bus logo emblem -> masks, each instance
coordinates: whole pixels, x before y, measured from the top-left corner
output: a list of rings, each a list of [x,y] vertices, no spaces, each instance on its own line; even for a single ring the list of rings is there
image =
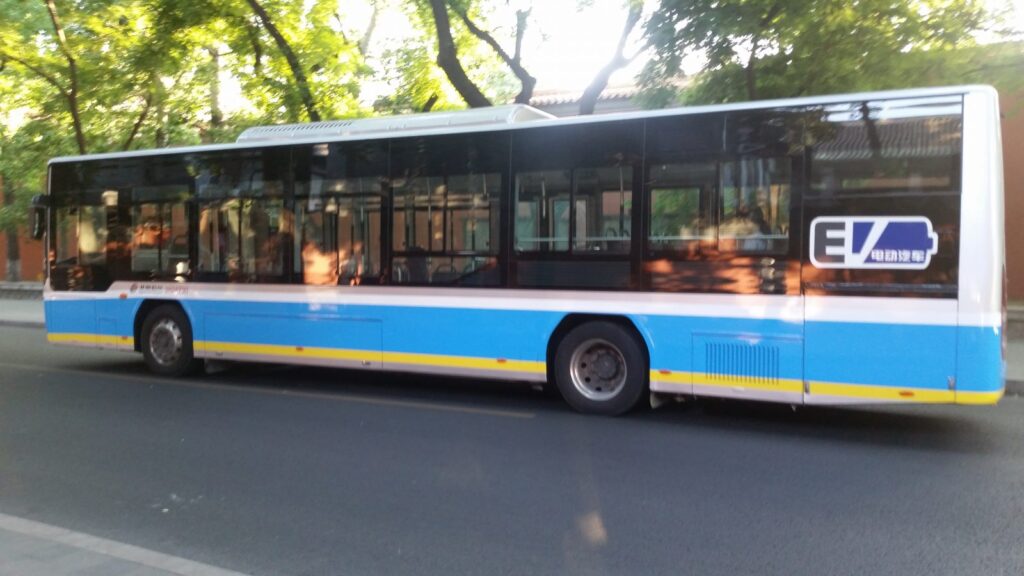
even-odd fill
[[[938,238],[928,218],[917,216],[907,217],[818,217],[811,222],[810,237],[810,260],[815,267],[825,269],[889,269],[922,270],[929,266],[931,258],[938,250]]]

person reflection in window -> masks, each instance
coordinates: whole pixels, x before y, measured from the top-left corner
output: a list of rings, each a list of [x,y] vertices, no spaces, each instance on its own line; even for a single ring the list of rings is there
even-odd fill
[[[308,285],[337,285],[338,279],[337,254],[321,251],[314,241],[305,241],[301,254],[303,263],[303,282]]]

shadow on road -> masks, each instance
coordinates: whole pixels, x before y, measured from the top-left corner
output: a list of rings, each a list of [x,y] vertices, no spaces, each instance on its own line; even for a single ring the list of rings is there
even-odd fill
[[[181,381],[153,377],[136,357],[123,359],[85,360],[63,363],[62,368],[177,385],[212,386],[267,393],[331,396],[357,396],[372,400],[428,403],[474,409],[523,411],[547,418],[585,418],[587,422],[599,421],[616,428],[636,426],[661,428],[664,432],[675,428],[691,433],[723,432],[817,440],[835,443],[859,444],[897,448],[979,453],[997,445],[992,426],[985,416],[994,408],[951,406],[897,406],[811,407],[731,400],[701,399],[672,402],[656,410],[643,410],[626,418],[612,419],[576,415],[558,399],[543,393],[532,385],[470,378],[439,377],[426,375],[244,363],[228,363],[216,372]]]

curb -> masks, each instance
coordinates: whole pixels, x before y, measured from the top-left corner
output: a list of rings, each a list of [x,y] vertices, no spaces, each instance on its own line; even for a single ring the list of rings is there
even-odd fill
[[[0,326],[24,328],[33,328],[42,329],[46,326],[44,322],[34,321],[28,321],[10,320],[0,319]]]
[[[1024,396],[1024,381],[1010,380],[1005,381],[1005,396],[1013,396],[1017,397]]]

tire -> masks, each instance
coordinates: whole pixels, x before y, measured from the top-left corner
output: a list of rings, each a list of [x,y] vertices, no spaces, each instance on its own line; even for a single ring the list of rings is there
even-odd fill
[[[145,361],[150,370],[159,375],[175,377],[185,376],[197,372],[203,362],[194,357],[192,333],[189,320],[180,307],[168,304],[153,309],[144,320],[141,331],[141,347]]]
[[[632,332],[616,323],[605,321],[591,321],[576,327],[563,337],[556,350],[554,361],[555,380],[559,391],[567,403],[579,412],[590,414],[621,415],[635,408],[647,389],[648,371],[646,355],[641,343]]]

